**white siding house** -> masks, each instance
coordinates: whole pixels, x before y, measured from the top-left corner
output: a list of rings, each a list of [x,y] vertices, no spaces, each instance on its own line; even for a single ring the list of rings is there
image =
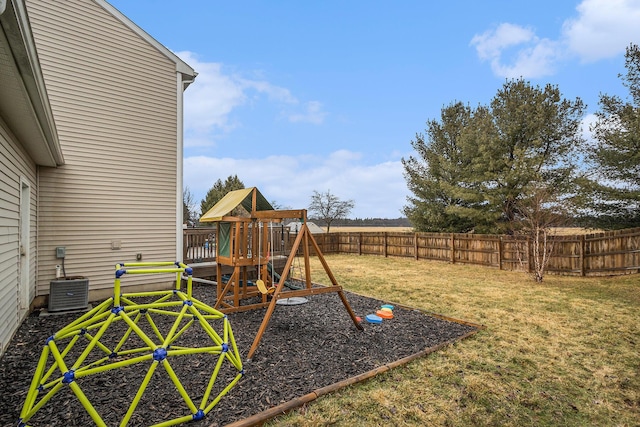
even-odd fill
[[[89,279],[90,301],[100,300],[112,294],[115,263],[135,261],[139,255],[143,261],[179,261],[182,253],[182,91],[196,78],[194,70],[103,0],[9,0],[0,2],[0,325],[0,353],[31,307],[46,305],[50,281],[55,280],[56,268],[63,260],[56,258],[56,247],[65,247],[64,270],[68,276],[83,276]],[[134,276],[122,281],[123,287],[150,289],[169,286],[166,277]]]

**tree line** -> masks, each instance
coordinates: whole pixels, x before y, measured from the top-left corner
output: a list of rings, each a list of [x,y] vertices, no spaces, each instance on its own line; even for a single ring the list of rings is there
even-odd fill
[[[408,218],[402,217],[397,218],[344,218],[336,219],[331,225],[342,227],[361,227],[365,226],[370,227],[410,227],[412,226]],[[310,219],[320,226],[326,226],[325,220],[315,217]]]

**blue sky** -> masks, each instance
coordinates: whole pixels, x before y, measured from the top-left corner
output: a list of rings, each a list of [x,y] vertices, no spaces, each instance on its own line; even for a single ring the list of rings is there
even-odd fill
[[[185,93],[185,130],[184,181],[198,203],[215,181],[236,173],[246,186],[257,186],[267,199],[287,208],[307,208],[313,191],[329,191],[344,200],[354,200],[351,218],[398,218],[409,194],[400,160],[412,154],[411,141],[425,129],[425,121],[438,118],[443,107],[456,100],[475,105],[488,103],[508,78],[524,78],[535,85],[556,84],[567,99],[582,98],[588,105],[585,133],[597,107],[599,93],[628,96],[617,75],[624,72],[624,50],[631,43],[640,44],[640,0],[593,0],[517,2],[506,0],[428,2],[420,0],[392,1],[241,1],[193,0],[183,3],[166,0],[108,0],[121,12],[192,66],[200,75]]]

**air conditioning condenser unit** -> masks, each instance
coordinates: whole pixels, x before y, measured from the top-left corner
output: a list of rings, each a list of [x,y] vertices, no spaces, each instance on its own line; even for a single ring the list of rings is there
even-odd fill
[[[89,279],[82,277],[75,277],[71,278],[63,278],[54,280],[50,282],[50,291],[48,305],[48,311],[52,312],[69,310],[84,309],[88,307],[88,293]]]

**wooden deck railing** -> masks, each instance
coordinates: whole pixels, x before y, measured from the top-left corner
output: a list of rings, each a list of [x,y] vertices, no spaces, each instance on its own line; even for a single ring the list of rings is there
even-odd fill
[[[190,228],[184,229],[183,238],[183,260],[188,263],[199,262],[207,262],[214,261],[216,252],[215,248],[216,240],[216,228]]]
[[[187,228],[183,230],[183,260],[187,263],[199,263],[215,261],[217,236],[216,228],[206,227],[201,227],[197,228]],[[269,238],[272,241],[270,251],[274,256],[287,255],[291,246],[291,242],[288,229],[280,226],[275,226],[269,233]]]

